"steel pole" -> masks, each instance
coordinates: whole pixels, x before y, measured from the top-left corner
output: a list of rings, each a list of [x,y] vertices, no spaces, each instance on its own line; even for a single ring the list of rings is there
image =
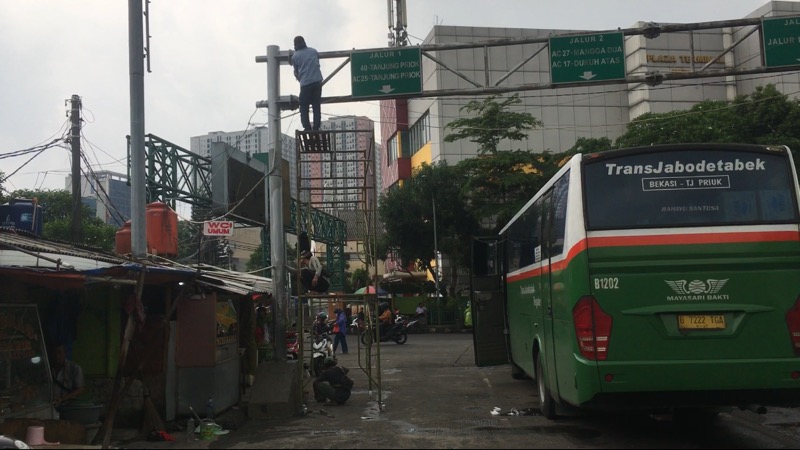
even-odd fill
[[[436,218],[435,197],[432,193],[433,226],[434,243],[435,261],[435,268],[434,272],[435,280],[435,290],[437,310],[439,312],[438,317],[440,324],[441,322],[441,309],[439,291],[439,261],[438,244],[437,231]]]
[[[130,113],[131,158],[131,253],[136,258],[145,258],[147,249],[146,238],[145,190],[146,176],[145,170],[144,119],[144,68],[142,0],[128,0],[129,38]]]
[[[286,282],[285,245],[283,215],[283,176],[281,164],[282,158],[280,110],[278,102],[280,94],[280,76],[279,47],[271,44],[267,49],[267,58],[268,128],[271,145],[268,183],[264,183],[267,191],[269,217],[271,261],[272,267],[273,307],[275,322],[274,360],[279,361],[286,360],[286,330],[289,296],[287,295]]]

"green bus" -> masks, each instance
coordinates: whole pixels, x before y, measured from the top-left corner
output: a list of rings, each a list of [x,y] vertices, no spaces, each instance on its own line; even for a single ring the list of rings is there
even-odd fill
[[[789,148],[738,144],[677,144],[622,149],[573,156],[496,235],[473,239],[471,281],[476,364],[481,365],[510,364],[513,377],[535,379],[543,415],[552,418],[563,410],[704,411],[722,407],[800,405],[800,226],[798,178]]]

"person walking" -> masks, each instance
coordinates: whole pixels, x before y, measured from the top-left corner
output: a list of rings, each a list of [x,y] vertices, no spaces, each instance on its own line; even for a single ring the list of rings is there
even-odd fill
[[[335,355],[340,342],[341,344],[342,354],[348,354],[348,348],[346,336],[347,324],[347,318],[345,312],[338,308],[333,311],[336,315],[334,330],[338,330],[335,335],[333,343],[333,351]]]
[[[316,49],[307,46],[303,36],[295,36],[294,41],[294,52],[291,57],[291,61],[294,68],[294,74],[300,85],[299,103],[301,123],[305,131],[320,129],[321,121],[321,97],[323,77],[320,70],[319,55]],[[309,119],[309,106],[313,111],[313,126]]]

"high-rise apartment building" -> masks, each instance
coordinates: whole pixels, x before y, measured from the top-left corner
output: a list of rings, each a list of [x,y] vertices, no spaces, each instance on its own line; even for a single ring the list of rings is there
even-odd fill
[[[380,166],[375,159],[380,157],[375,141],[374,123],[371,119],[361,116],[341,116],[322,121],[322,130],[335,132],[329,135],[332,151],[328,153],[317,153],[310,156],[307,162],[302,165],[303,179],[307,179],[314,186],[323,186],[324,190],[312,191],[311,205],[325,210],[355,210],[358,199],[357,190],[366,188],[363,181],[371,178],[364,173],[367,166],[357,161],[363,158],[371,158],[376,165],[369,165],[375,172],[377,186],[381,187]]]

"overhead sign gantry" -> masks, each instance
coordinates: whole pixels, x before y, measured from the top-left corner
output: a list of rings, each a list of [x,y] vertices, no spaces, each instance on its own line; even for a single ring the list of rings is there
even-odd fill
[[[772,67],[795,66],[800,64],[800,16],[793,16],[791,17],[764,18],[762,22],[764,64],[767,67]]]
[[[375,51],[352,52],[351,57],[351,67],[352,97],[392,96],[403,94],[417,94],[422,92],[421,48],[394,48]]]
[[[550,57],[550,69],[552,83],[565,83],[590,82],[625,79],[626,75],[623,33],[619,32],[609,33],[586,34],[562,36],[554,36],[549,39]]]

